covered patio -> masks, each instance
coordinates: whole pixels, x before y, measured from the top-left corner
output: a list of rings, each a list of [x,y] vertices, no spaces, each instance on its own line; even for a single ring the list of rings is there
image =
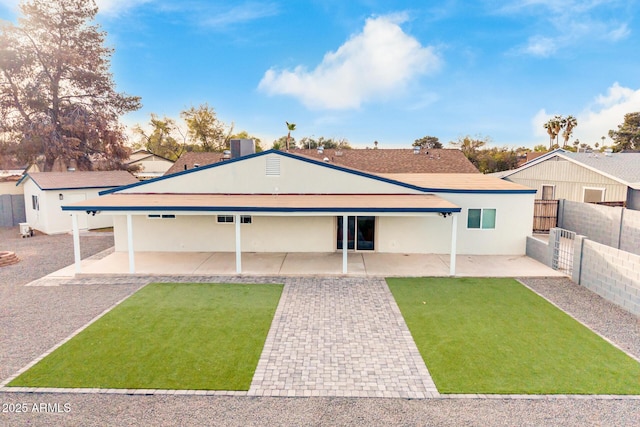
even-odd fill
[[[346,225],[350,216],[367,215],[378,217],[441,217],[449,220],[450,234],[450,253],[446,255],[420,255],[429,275],[456,275],[457,218],[461,208],[433,194],[294,194],[278,195],[250,194],[126,194],[110,194],[85,202],[64,206],[63,210],[70,211],[72,218],[76,273],[98,273],[97,269],[115,274],[318,274],[387,275],[384,260],[396,259],[394,266],[400,276],[415,270],[415,265],[402,269],[404,255],[351,251],[347,227],[342,227],[337,237],[341,244],[338,252],[243,252],[242,243],[244,217],[286,217],[292,220],[307,217],[337,217]],[[205,217],[226,216],[233,219],[235,230],[234,252],[220,251],[176,251],[166,250],[159,252],[137,251],[134,237],[139,239],[145,237],[136,234],[134,217],[159,217],[194,216]],[[126,251],[116,252],[100,262],[98,266],[85,267],[80,257],[78,217],[84,211],[93,215],[106,213],[126,217]],[[292,240],[301,236],[286,236]]]

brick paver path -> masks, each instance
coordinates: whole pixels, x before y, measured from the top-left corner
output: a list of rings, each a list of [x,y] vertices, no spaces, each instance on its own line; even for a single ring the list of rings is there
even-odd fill
[[[346,396],[424,398],[439,395],[434,384],[395,302],[384,280],[367,278],[295,278],[287,281],[248,395],[262,396]]]

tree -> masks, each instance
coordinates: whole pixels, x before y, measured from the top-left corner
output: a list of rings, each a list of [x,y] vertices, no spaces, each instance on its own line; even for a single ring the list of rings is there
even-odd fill
[[[226,125],[217,118],[214,108],[205,103],[196,108],[192,106],[187,110],[182,111],[180,115],[183,119],[187,127],[187,134],[192,144],[198,144],[200,149],[197,151],[222,151],[229,148],[230,137],[233,130],[233,124],[227,129]]]
[[[183,152],[188,150],[186,137],[173,119],[165,117],[161,119],[156,115],[152,113],[149,123],[151,131],[147,132],[139,125],[134,126],[133,130],[134,134],[138,136],[138,141],[132,145],[134,149],[143,148],[153,153],[171,160],[175,161],[181,156]]]
[[[554,144],[553,141],[556,140],[556,146],[557,144],[557,138],[562,128],[562,116],[556,115],[546,123],[543,125],[549,135],[550,139],[549,149],[551,150]]]
[[[573,130],[578,124],[577,120],[574,116],[570,115],[565,118],[563,118],[561,122],[562,126],[564,129],[563,135],[564,141],[564,145],[567,145],[570,137],[571,137]]]
[[[618,131],[612,130],[609,131],[609,137],[611,137],[614,142],[613,150],[617,152],[624,150],[636,149],[636,150],[640,149],[640,112],[631,113],[625,114],[623,123],[618,126]]]
[[[296,128],[296,124],[294,123],[285,122],[287,127],[288,131],[286,142],[286,150],[289,151],[290,146],[289,141],[290,143],[291,133],[293,130],[294,132]]]
[[[104,46],[106,34],[93,22],[98,10],[94,0],[25,0],[20,5],[21,15],[17,25],[7,24],[0,29],[0,133],[9,133],[15,136],[19,150],[33,161],[39,156],[44,156],[44,171],[50,171],[58,157],[65,163],[75,160],[79,169],[92,169],[94,160],[105,160],[113,168],[121,168],[129,153],[125,146],[126,134],[117,119],[123,114],[140,108],[140,98],[116,92],[110,69],[110,60],[113,50]]]
[[[491,141],[490,137],[483,137],[479,136],[474,138],[468,135],[460,138],[456,141],[451,141],[449,144],[459,149],[464,153],[467,158],[471,159],[476,153],[478,149],[479,149]]]
[[[536,152],[547,152],[548,150],[545,144],[540,144],[535,146],[534,145],[533,151]]]
[[[423,149],[437,149],[444,148],[437,137],[430,136],[426,136],[416,140],[412,145],[414,147],[419,147]]]
[[[272,142],[272,148],[276,150],[281,150],[285,149],[286,150],[289,143],[293,145],[294,148],[296,143],[295,138],[287,136],[283,136]]]

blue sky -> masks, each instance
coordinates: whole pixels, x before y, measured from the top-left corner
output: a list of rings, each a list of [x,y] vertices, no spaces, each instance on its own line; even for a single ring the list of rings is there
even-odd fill
[[[147,123],[150,113],[179,118],[180,110],[206,102],[215,108],[221,120],[262,139],[265,146],[286,133],[285,120],[298,124],[293,136],[347,138],[353,146],[372,146],[375,139],[381,148],[409,147],[414,140],[426,135],[437,136],[444,144],[465,135],[490,137],[496,146],[530,146],[549,143],[542,125],[552,114],[575,115],[579,120],[572,139],[593,144],[622,122],[625,113],[640,111],[640,7],[637,0],[545,0],[485,1],[285,0],[262,1],[168,0],[101,0],[98,20],[115,50],[111,65],[119,90],[142,97],[143,109],[123,117],[124,124]],[[0,0],[0,19],[15,20],[17,0]]]

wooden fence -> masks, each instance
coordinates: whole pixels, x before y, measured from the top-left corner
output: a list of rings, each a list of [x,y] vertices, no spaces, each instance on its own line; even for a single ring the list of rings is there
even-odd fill
[[[558,208],[558,200],[535,200],[534,209],[534,216],[533,233],[548,233],[552,227],[553,228],[557,226]]]

